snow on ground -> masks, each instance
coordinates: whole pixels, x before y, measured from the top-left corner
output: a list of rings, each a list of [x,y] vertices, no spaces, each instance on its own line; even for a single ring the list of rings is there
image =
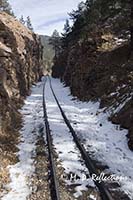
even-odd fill
[[[41,123],[43,123],[43,119],[42,96],[42,89],[43,83],[41,82],[37,84],[38,85],[32,87],[31,94],[25,101],[25,105],[23,107],[20,112],[22,113],[23,117],[23,127],[20,132],[20,142],[18,146],[19,150],[18,154],[19,160],[19,162],[14,165],[10,166],[9,167],[10,176],[11,180],[10,184],[7,186],[9,189],[9,193],[5,195],[2,199],[3,200],[26,200],[26,198],[31,192],[30,183],[30,179],[35,169],[34,165],[34,161],[36,145],[36,140],[39,133],[39,128]]]
[[[66,181],[69,185],[73,184],[77,185],[80,184],[75,189],[74,197],[78,197],[83,194],[82,193],[83,190],[87,190],[87,185],[94,187],[95,187],[93,182],[91,178],[89,177],[88,170],[85,166],[83,162],[81,162],[80,152],[79,151],[76,147],[75,142],[74,144],[73,138],[69,132],[69,130],[65,124],[59,109],[56,103],[52,93],[48,82],[47,81],[45,91],[46,105],[48,117],[49,122],[54,145],[58,154],[59,159],[61,162],[66,174],[71,176],[69,177],[71,178],[66,177]],[[78,176],[78,179],[75,177]]]
[[[78,135],[93,158],[109,166],[109,172],[116,175],[127,178],[119,180],[123,190],[133,198],[133,153],[128,148],[126,135],[128,130],[120,130],[118,124],[117,126],[108,121],[108,113],[104,113],[99,108],[99,103],[91,103],[93,102],[84,103],[76,100],[72,100],[73,97],[70,94],[69,88],[64,87],[58,80],[52,79],[53,88],[68,118],[71,119],[71,123]],[[36,141],[39,133],[39,129],[43,122],[42,94],[43,86],[43,81],[32,87],[32,93],[26,100],[21,112],[23,115],[23,127],[20,132],[20,142],[18,146],[19,150],[18,154],[19,162],[14,165],[9,167],[11,181],[7,188],[9,189],[9,193],[4,195],[3,200],[26,200],[27,196],[31,193],[30,183],[30,179],[35,170],[34,161],[36,145]],[[75,198],[82,194],[82,190],[87,190],[86,185],[94,186],[93,181],[89,178],[85,179],[84,177],[88,172],[81,160],[78,150],[73,142],[72,137],[64,123],[61,115],[56,104],[49,87],[48,82],[46,85],[46,101],[48,116],[50,123],[50,128],[53,136],[53,140],[56,150],[59,154],[59,158],[61,161],[66,173],[73,173],[78,175],[81,179],[67,180],[67,184],[76,183],[82,185],[76,187]]]
[[[116,175],[121,178],[119,178],[119,182],[121,185],[123,191],[125,191],[133,200],[133,152],[129,150],[127,143],[127,139],[126,135],[128,131],[124,129],[122,131],[118,125],[115,125],[108,121],[108,113],[103,113],[99,108],[99,102],[95,103],[91,102],[85,103],[76,100],[72,100],[73,97],[70,94],[69,88],[65,87],[60,83],[58,79],[51,79],[54,90],[56,95],[60,102],[62,107],[66,114],[69,119],[71,119],[71,123],[74,128],[92,157],[93,158],[103,163],[104,164],[109,166],[109,170],[105,172],[107,173],[109,172]],[[56,110],[53,104],[49,102],[49,106],[50,112],[54,114],[51,118],[54,127],[54,123],[58,122],[61,127],[62,121],[59,116],[57,116]],[[60,141],[63,145],[65,139],[63,130],[64,130],[63,126],[59,133],[60,137],[56,142],[60,150]],[[65,164],[64,162],[65,167],[71,167],[71,158],[70,156]],[[67,142],[64,146],[64,149],[71,147]],[[57,131],[59,132],[58,126]],[[64,156],[62,154],[62,159]],[[57,121],[54,120],[57,118]]]

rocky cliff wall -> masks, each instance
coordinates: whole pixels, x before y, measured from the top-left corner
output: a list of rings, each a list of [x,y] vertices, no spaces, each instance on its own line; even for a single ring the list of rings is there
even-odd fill
[[[69,42],[67,48],[63,49],[63,50],[54,64],[53,69],[53,77],[60,77],[65,84],[70,87],[72,94],[77,97],[81,100],[86,101],[92,100],[96,101],[100,101],[100,107],[111,110],[110,118],[114,123],[121,124],[122,127],[129,129],[128,139],[128,143],[131,150],[133,150],[133,120],[132,97],[133,69],[133,58],[131,57],[129,58],[130,51],[129,38],[129,32],[125,31],[127,35],[120,32],[116,34],[112,33],[111,30],[106,31],[99,28],[100,32],[101,33],[93,31],[93,33],[88,33],[88,36],[84,39],[80,38],[77,40]],[[120,106],[119,112],[115,112]]]
[[[41,49],[40,40],[38,36],[37,36],[15,19],[11,16],[3,12],[0,12],[0,155],[1,153],[0,160],[0,179],[1,179],[0,183],[7,180],[7,173],[3,171],[7,165],[15,161],[15,158],[12,156],[13,152],[17,150],[14,144],[17,142],[18,129],[20,126],[21,117],[18,111],[23,102],[24,97],[29,94],[29,90],[32,84],[33,84],[38,80],[41,75]],[[2,188],[2,185],[0,185],[0,192]]]

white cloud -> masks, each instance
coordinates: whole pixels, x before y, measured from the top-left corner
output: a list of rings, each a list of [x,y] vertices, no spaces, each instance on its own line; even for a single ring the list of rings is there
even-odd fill
[[[19,19],[22,14],[25,18],[28,16],[30,16],[32,21],[33,26],[36,32],[40,34],[51,35],[54,29],[56,29],[60,32],[62,31],[64,24],[64,23],[68,16],[68,13],[72,11],[72,9],[76,9],[78,4],[81,1],[79,0],[34,0],[9,0],[10,5],[11,4],[16,16],[17,16]]]

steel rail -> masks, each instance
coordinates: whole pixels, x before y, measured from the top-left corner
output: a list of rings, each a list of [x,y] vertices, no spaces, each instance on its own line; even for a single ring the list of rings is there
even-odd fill
[[[44,117],[46,132],[47,143],[48,149],[49,158],[50,168],[50,180],[51,178],[50,187],[51,196],[52,200],[60,200],[59,189],[59,185],[56,174],[56,170],[54,158],[53,153],[52,143],[52,139],[50,130],[50,126],[49,125],[47,113],[45,99],[45,91],[46,79],[43,86],[43,107]]]
[[[81,154],[83,159],[84,159],[87,169],[88,168],[90,175],[96,174],[95,175],[99,176],[99,173],[98,173],[96,168],[92,160],[86,151],[84,147],[79,140],[79,139],[73,128],[70,123],[70,122],[66,116],[57,98],[53,89],[50,77],[49,78],[50,87],[56,102],[64,119],[65,122],[70,131],[77,146],[80,151]],[[113,198],[109,191],[106,187],[104,183],[105,182],[100,182],[93,180],[95,184],[99,190],[102,200],[113,200]]]

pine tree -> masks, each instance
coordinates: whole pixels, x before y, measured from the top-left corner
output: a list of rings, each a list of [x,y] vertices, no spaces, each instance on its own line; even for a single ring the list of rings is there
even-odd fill
[[[70,33],[71,29],[70,25],[69,24],[69,20],[67,19],[65,24],[64,27],[63,31],[62,36],[65,37]]]
[[[0,11],[3,11],[9,14],[14,16],[14,14],[10,5],[8,1],[9,0],[0,0]]]
[[[21,17],[19,21],[24,25],[25,25],[25,21],[23,17],[23,15],[21,15]]]
[[[26,23],[28,29],[29,28],[32,32],[33,30],[33,28],[30,17],[28,15]]]
[[[131,1],[131,20],[130,24],[131,38],[131,43],[130,41],[131,50],[130,54],[132,57],[133,53],[133,1]]]
[[[61,40],[61,46],[64,48],[68,46],[69,39],[69,35],[71,32],[71,28],[69,24],[69,20],[67,18],[65,25],[64,23],[64,27]]]
[[[61,39],[59,34],[57,30],[54,30],[54,31],[50,39],[49,40],[49,44],[51,44],[52,45],[55,52],[55,57],[58,57],[59,54],[61,49]]]

